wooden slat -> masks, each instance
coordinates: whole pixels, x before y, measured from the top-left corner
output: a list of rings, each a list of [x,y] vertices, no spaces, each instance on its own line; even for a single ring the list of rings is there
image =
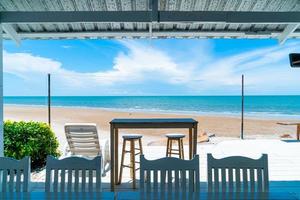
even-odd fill
[[[2,185],[2,192],[6,192],[7,190],[7,185],[8,171],[9,170],[5,169],[3,170]]]
[[[159,178],[161,178],[160,182],[161,186],[160,189],[161,187],[161,195],[163,195],[163,196],[160,197],[163,198],[164,198],[165,193],[164,195],[165,187],[166,175],[166,170],[162,170],[160,171],[161,173],[161,177]]]
[[[208,192],[212,192],[212,187],[213,189],[212,182],[212,170],[213,170],[210,166],[209,160],[208,163],[207,166],[208,164],[207,174],[208,188]]]
[[[53,192],[58,192],[58,170],[56,169],[54,170],[52,171],[54,171],[54,175],[53,188]]]
[[[145,189],[144,190],[145,178],[144,180],[145,174],[145,172],[141,167],[140,172],[140,188],[143,193]]]
[[[146,190],[147,192],[151,192],[151,170],[147,170],[146,173]]]
[[[157,170],[154,170],[153,172],[154,176],[153,181],[153,187],[154,193],[157,193],[158,191],[158,174]]]
[[[21,190],[21,170],[19,169],[17,169],[16,180],[16,192],[20,192]]]
[[[16,170],[12,168],[10,169],[9,178],[10,176],[9,181],[9,191],[12,192],[13,192],[14,184],[15,171]]]
[[[96,168],[96,192],[100,192],[101,190],[101,168]]]
[[[172,170],[168,170],[167,172],[168,180],[167,178],[168,182],[167,180],[168,190],[168,194],[172,193]]]
[[[228,168],[228,178],[229,184],[228,182],[229,188],[229,192],[233,192],[233,187],[234,183],[233,176],[233,169],[232,168]]]
[[[84,192],[86,191],[86,171],[84,168],[82,171],[81,187],[81,191]]]
[[[79,170],[77,169],[73,170],[75,171],[75,178],[74,176],[75,180],[74,189],[75,192],[79,192]]]
[[[222,192],[226,192],[226,170],[227,169],[223,168],[221,170],[221,178]]]
[[[247,168],[243,168],[242,170],[243,174],[242,177],[243,175],[243,192],[248,192],[248,186],[249,188],[248,183],[248,172]]]
[[[262,186],[263,188],[262,183],[262,169],[258,168],[260,169],[257,169],[257,185],[258,189],[257,187],[258,191],[258,192],[262,192]]]
[[[175,191],[176,193],[179,192],[179,188],[180,190],[179,185],[180,182],[179,177],[179,170],[175,170],[174,172],[175,176],[175,182],[174,183],[175,187]]]
[[[2,191],[2,187],[3,183],[2,185],[3,177],[3,169],[0,169],[0,194]]]
[[[237,192],[241,192],[241,187],[240,172],[240,168],[236,168],[235,170],[236,182],[236,190]]]
[[[194,190],[194,174],[193,170],[189,170],[189,186],[188,184],[189,188],[189,193],[192,193]]]
[[[181,179],[181,183],[182,193],[185,195],[187,191],[186,188],[186,170],[181,170],[181,177],[182,175]]]
[[[67,190],[68,192],[72,192],[72,181],[73,171],[74,170],[70,169],[68,171],[68,175]]]
[[[213,169],[214,173],[214,190],[215,192],[219,192],[219,172],[218,168],[215,168]]]
[[[60,192],[65,192],[65,173],[66,173],[65,169],[62,169],[61,172],[61,177],[60,188]]]
[[[89,170],[89,178],[88,191],[91,192],[93,191],[93,170]]]
[[[252,168],[250,168],[250,188],[253,193],[255,190],[255,180],[254,169]]]

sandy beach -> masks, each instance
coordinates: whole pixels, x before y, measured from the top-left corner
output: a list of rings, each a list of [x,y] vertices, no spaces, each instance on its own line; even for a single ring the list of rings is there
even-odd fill
[[[52,127],[60,143],[60,148],[63,148],[66,142],[63,128],[65,123],[72,122],[83,122],[96,123],[99,130],[101,139],[109,138],[109,122],[115,118],[193,118],[199,122],[198,135],[204,132],[219,138],[238,138],[240,134],[240,118],[232,116],[213,116],[197,115],[175,114],[171,113],[167,114],[155,113],[115,111],[99,109],[89,108],[59,107],[52,107]],[[292,138],[296,138],[296,126],[286,126],[278,125],[277,122],[292,122],[296,120],[264,118],[247,118],[246,115],[244,127],[245,138],[278,138],[284,134],[289,134]],[[47,107],[37,106],[5,105],[4,112],[4,116],[5,120],[11,120],[38,121],[47,122]],[[176,132],[187,133],[187,130],[183,130],[179,129],[175,130],[167,129],[149,129],[147,130],[124,130],[120,133],[140,133],[144,135],[143,140],[144,145],[161,145],[165,143],[164,133]]]

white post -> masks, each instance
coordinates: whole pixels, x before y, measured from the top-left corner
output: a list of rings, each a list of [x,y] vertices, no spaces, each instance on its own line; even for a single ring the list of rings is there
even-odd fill
[[[2,26],[0,23],[0,156],[4,156],[4,145],[3,128],[3,35]]]

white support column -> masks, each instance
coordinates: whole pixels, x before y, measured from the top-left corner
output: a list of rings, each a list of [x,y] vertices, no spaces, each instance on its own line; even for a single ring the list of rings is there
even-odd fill
[[[2,24],[2,28],[6,33],[9,37],[9,38],[13,40],[17,45],[18,47],[21,43],[21,39],[18,35],[18,34],[15,29],[14,29],[12,25],[8,24]]]
[[[278,38],[279,44],[283,44],[296,29],[298,28],[299,24],[288,24],[285,28],[284,30]]]
[[[0,23],[0,156],[4,156],[4,144],[3,127],[3,35],[2,26]]]

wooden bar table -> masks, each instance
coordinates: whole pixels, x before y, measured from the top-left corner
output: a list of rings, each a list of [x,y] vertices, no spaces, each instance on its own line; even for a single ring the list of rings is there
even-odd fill
[[[297,132],[296,130],[297,140],[300,140],[300,122],[280,122],[276,124],[283,125],[292,125],[297,126]]]
[[[118,153],[119,129],[177,129],[189,129],[189,157],[191,160],[197,151],[197,131],[198,121],[191,118],[155,118],[153,119],[113,119],[110,123],[110,133],[111,165],[111,190],[114,191],[115,184],[117,183],[118,175],[118,165],[119,167],[118,160]]]

